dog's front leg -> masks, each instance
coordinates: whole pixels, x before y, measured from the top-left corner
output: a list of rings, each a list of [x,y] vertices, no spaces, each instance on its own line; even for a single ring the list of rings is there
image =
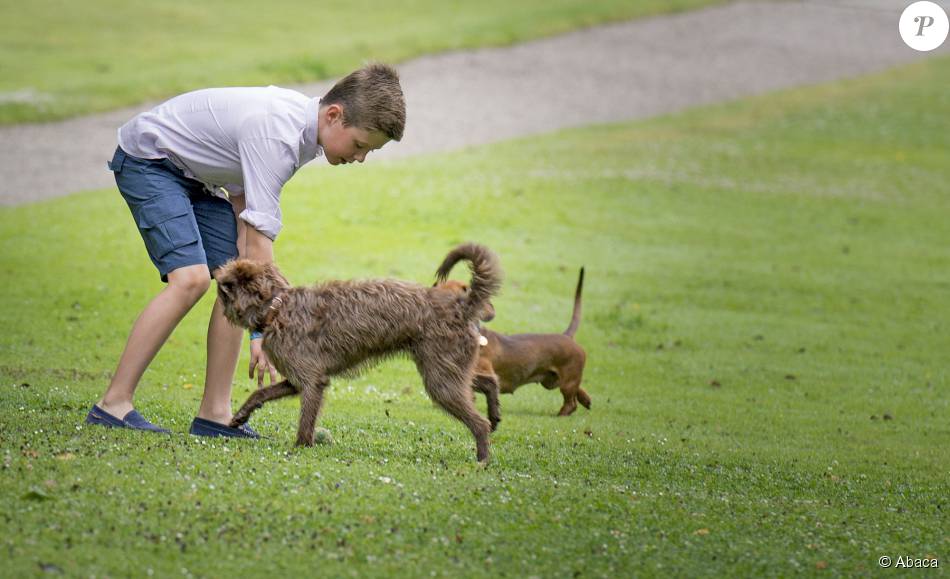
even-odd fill
[[[237,413],[233,416],[230,426],[236,428],[246,423],[250,417],[252,413],[262,406],[265,402],[291,395],[296,393],[297,391],[286,379],[277,384],[261,389],[255,391],[242,406]]]
[[[314,442],[314,432],[316,423],[321,411],[323,399],[323,391],[329,385],[328,381],[324,379],[306,384],[301,390],[301,412],[296,445],[299,446],[313,446]]]
[[[479,374],[474,377],[473,384],[473,388],[477,391],[485,395],[487,403],[488,415],[492,432],[496,431],[501,419],[499,397],[499,386],[497,378],[494,374],[488,375]]]

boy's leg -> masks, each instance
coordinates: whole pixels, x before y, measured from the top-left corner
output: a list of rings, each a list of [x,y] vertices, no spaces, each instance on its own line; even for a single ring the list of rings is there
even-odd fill
[[[210,318],[207,337],[207,361],[204,393],[197,417],[222,425],[228,425],[232,419],[231,392],[242,341],[243,329],[233,325],[225,318],[220,300],[216,298]],[[237,225],[233,207],[228,200],[204,194],[194,194],[191,199],[198,228],[201,233],[203,246],[207,254],[207,262],[212,275],[216,274],[219,267],[240,254],[237,245]]]
[[[204,393],[197,417],[221,424],[229,424],[232,418],[231,403],[231,392],[233,379],[240,353],[243,331],[240,327],[232,325],[225,317],[220,299],[216,299],[209,324],[207,340],[207,361]]]
[[[120,419],[133,409],[132,399],[136,388],[145,370],[178,323],[210,287],[210,278],[207,266],[202,264],[182,267],[168,273],[168,285],[148,304],[134,324],[114,375],[106,392],[98,404],[101,409]]]

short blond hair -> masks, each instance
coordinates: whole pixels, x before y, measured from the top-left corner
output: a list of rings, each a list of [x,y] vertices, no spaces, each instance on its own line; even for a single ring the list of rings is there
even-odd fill
[[[355,126],[360,129],[381,132],[391,139],[397,141],[401,140],[405,124],[405,103],[397,72],[393,67],[380,63],[371,63],[351,73],[336,83],[320,102],[321,107],[338,103],[343,109],[343,121],[345,126]]]

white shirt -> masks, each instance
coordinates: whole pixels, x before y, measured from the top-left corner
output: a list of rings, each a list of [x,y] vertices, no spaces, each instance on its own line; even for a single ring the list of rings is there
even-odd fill
[[[241,219],[271,239],[275,239],[282,226],[279,200],[282,187],[302,165],[323,154],[317,142],[319,98],[311,98],[292,90],[270,87],[204,89],[181,95],[135,117],[118,130],[118,144],[128,155],[148,159],[168,158],[189,177],[205,184],[208,191],[219,196],[229,195],[245,195],[246,208],[240,215]]]

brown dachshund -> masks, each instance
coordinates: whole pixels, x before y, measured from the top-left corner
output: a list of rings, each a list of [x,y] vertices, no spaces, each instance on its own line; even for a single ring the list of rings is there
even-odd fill
[[[520,386],[530,383],[539,383],[548,389],[560,388],[564,401],[558,416],[568,416],[576,410],[578,402],[590,410],[591,398],[581,386],[582,377],[586,359],[586,352],[573,338],[579,326],[581,317],[581,300],[584,272],[581,268],[577,285],[573,313],[569,326],[563,334],[519,334],[507,336],[484,328],[479,328],[483,338],[476,367],[475,390],[484,393],[488,399],[489,417],[494,425],[501,419],[497,408],[493,408],[491,391],[511,394]],[[440,285],[445,288],[464,293],[468,291],[466,285],[456,281],[448,281]],[[480,317],[481,321],[490,321],[494,316],[494,309],[488,301],[483,307]]]

